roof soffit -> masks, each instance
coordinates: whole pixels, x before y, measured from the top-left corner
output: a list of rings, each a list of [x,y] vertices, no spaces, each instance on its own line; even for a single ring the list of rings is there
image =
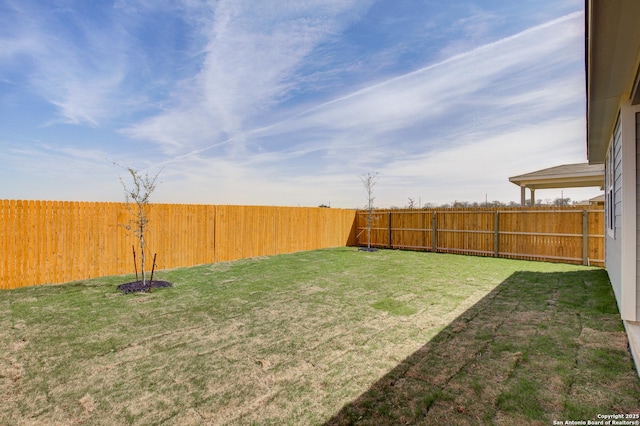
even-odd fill
[[[586,59],[587,73],[588,111],[587,115],[588,131],[588,158],[591,163],[603,162],[605,153],[616,118],[621,98],[629,98],[637,72],[638,52],[640,45],[640,1],[634,0],[590,0],[586,2],[588,17],[587,61]]]

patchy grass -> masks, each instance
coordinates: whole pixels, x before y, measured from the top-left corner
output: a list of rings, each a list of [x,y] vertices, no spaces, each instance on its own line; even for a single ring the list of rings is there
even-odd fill
[[[373,307],[380,310],[385,311],[392,315],[405,316],[413,315],[417,312],[416,308],[409,305],[402,301],[389,298],[385,298],[372,304]]]
[[[113,277],[0,292],[0,424],[323,424],[436,424],[549,424],[554,420],[589,420],[599,413],[638,412],[640,388],[606,274],[603,270],[573,266],[437,254],[390,251],[362,252],[349,248],[339,248],[157,272],[158,279],[172,282],[175,286],[148,294],[121,295],[114,288],[131,277]]]

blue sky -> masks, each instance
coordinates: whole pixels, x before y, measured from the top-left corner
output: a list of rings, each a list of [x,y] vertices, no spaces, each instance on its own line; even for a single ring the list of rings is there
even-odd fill
[[[152,198],[153,202],[352,207],[362,207],[367,199],[359,177],[369,171],[380,173],[375,192],[378,207],[405,206],[409,198],[437,204],[464,201],[519,201],[520,191],[507,177],[561,164],[586,161],[584,73],[584,0],[400,0],[181,0],[43,1],[35,0],[0,0],[0,157],[2,161],[0,199],[124,201],[119,176],[127,176],[115,163],[159,174],[161,182]],[[600,193],[597,188],[564,190],[563,196],[582,200]],[[537,191],[537,198],[556,199],[560,190]]]

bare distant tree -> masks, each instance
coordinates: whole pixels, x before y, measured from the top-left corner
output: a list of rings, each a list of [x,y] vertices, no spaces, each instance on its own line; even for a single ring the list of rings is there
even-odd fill
[[[367,219],[367,226],[368,242],[367,249],[370,250],[371,248],[371,228],[374,217],[373,211],[374,207],[373,203],[375,199],[373,193],[373,189],[378,180],[378,172],[368,172],[361,176],[361,180],[365,188],[367,195],[367,205],[366,207],[368,212]]]
[[[567,206],[571,204],[571,198],[566,197],[568,198],[558,197],[560,198],[556,198],[553,202],[553,205],[558,206]]]
[[[407,207],[408,209],[412,209],[416,208],[415,200],[411,197],[408,197],[408,203]]]
[[[127,172],[129,173],[132,179],[132,186],[128,187],[120,176],[120,181],[124,189],[127,208],[133,217],[127,224],[123,225],[128,231],[132,231],[136,236],[141,253],[141,272],[142,284],[149,292],[151,288],[151,281],[147,285],[145,272],[146,260],[146,248],[145,233],[147,232],[149,220],[148,214],[149,200],[150,196],[156,188],[156,182],[160,172],[152,176],[146,174],[142,175],[139,171],[130,167],[126,167]]]

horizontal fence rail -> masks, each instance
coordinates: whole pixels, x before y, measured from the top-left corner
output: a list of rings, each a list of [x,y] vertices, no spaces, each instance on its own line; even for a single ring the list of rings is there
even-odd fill
[[[157,269],[165,269],[330,247],[355,245],[355,210],[315,208],[207,205],[151,204],[148,211],[149,223],[145,238],[150,259],[157,252]],[[134,218],[124,203],[72,202],[0,200],[0,290],[32,285],[58,283],[101,276],[133,273],[132,245],[136,245],[136,237],[124,227]]]
[[[582,207],[525,208],[518,208],[469,210],[465,209],[403,210],[374,210],[371,215],[366,211],[357,211],[357,245],[387,248],[432,251],[499,257],[604,266],[604,211],[600,209],[586,209]]]

